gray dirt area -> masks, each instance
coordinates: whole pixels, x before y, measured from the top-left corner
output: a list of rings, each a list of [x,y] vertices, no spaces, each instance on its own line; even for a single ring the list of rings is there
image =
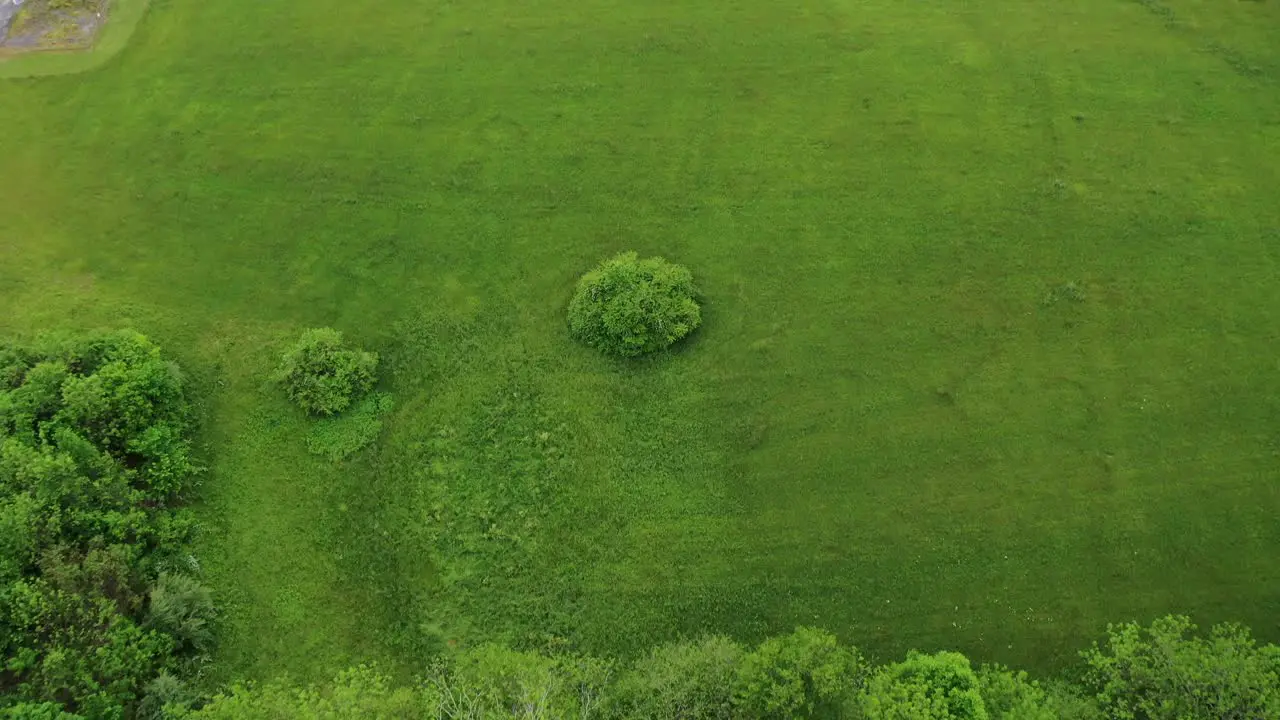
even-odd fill
[[[0,44],[6,38],[9,27],[14,17],[21,8],[21,0],[0,0]]]
[[[107,16],[108,0],[0,0],[0,52],[15,52],[46,49],[50,50],[82,48],[90,45]]]

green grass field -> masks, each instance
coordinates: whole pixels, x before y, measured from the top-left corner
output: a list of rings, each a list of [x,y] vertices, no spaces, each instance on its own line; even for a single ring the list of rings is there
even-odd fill
[[[407,674],[443,646],[489,639],[626,654],[679,635],[720,631],[748,641],[804,623],[825,627],[880,658],[940,647],[1044,672],[1062,669],[1111,622],[1185,611],[1202,621],[1243,620],[1264,640],[1280,640],[1280,2],[1128,0],[938,2],[585,0],[208,3],[155,0],[122,52],[91,73],[0,82],[0,332],[130,325],[152,336],[188,368],[202,389],[207,463],[199,557],[224,609],[219,675],[325,677],[342,664],[371,658]],[[576,278],[602,258],[629,248],[689,265],[707,298],[704,327],[674,352],[632,363],[608,360],[568,339],[563,314]],[[382,386],[397,402],[377,447],[336,465],[306,451],[307,422],[267,380],[285,343],[312,325],[332,325],[384,357]]]

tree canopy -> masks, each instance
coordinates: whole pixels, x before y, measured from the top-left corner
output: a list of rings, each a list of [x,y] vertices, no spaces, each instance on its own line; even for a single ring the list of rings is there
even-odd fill
[[[571,334],[581,342],[612,355],[632,357],[666,348],[693,332],[701,324],[701,309],[696,299],[692,275],[688,269],[659,257],[642,259],[634,252],[627,252],[608,260],[582,277],[570,304],[568,314]]]
[[[208,634],[183,632],[152,614],[156,601],[176,580],[163,581],[163,568],[175,579],[190,563],[183,551],[192,523],[181,507],[199,469],[190,446],[191,416],[182,372],[143,336],[126,330],[69,340],[46,339],[32,345],[0,344],[0,655],[5,660],[0,677],[0,717],[59,718],[64,710],[90,718],[113,717],[141,701],[148,682],[206,648]],[[203,596],[183,606],[188,628],[212,611]]]
[[[331,328],[315,328],[305,331],[283,356],[275,378],[282,384],[290,398],[308,413],[326,416],[342,412],[373,386],[379,356],[371,352],[346,348],[342,333]]]

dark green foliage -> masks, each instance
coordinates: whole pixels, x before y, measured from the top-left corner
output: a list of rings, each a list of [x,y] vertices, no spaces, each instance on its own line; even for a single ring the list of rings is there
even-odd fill
[[[700,306],[696,300],[692,275],[688,269],[657,257],[640,260],[635,252],[627,252],[607,261],[581,278],[568,310],[570,332],[575,338],[606,353],[626,357],[632,357],[666,348],[691,333],[701,322]]]
[[[640,659],[620,677],[612,694],[614,712],[622,716],[663,720],[679,718],[689,720],[729,720],[734,717],[734,691],[737,677],[745,651],[739,644],[727,638],[714,636],[697,641],[687,641],[659,646]]]
[[[861,708],[867,720],[986,720],[990,717],[981,694],[981,685],[967,658],[956,652],[941,652],[931,655],[913,652],[909,653],[905,661],[883,667],[871,677],[861,699]]]
[[[65,712],[61,704],[50,702],[48,703],[22,703],[6,708],[0,709],[0,720],[84,720],[83,716]]]
[[[329,328],[316,328],[305,331],[297,342],[286,352],[274,378],[282,384],[289,396],[306,412],[318,415],[332,415],[346,409],[353,401],[372,387],[379,358],[375,353],[344,348],[342,332]]]
[[[855,652],[841,646],[833,635],[821,630],[801,627],[791,634],[767,639],[754,651],[743,657],[736,680],[735,701],[738,716],[785,719],[811,716],[816,712],[836,707],[842,699],[861,686],[865,667]]]
[[[1233,624],[1216,625],[1207,637],[1195,635],[1196,626],[1185,616],[1168,616],[1143,627],[1133,623],[1110,626],[1107,642],[1084,653],[1089,669],[1085,684],[1095,693],[1106,716],[1118,720],[1246,720],[1280,718],[1280,648],[1273,645],[1258,646],[1247,629]]]
[[[7,667],[14,675],[12,684],[5,689],[14,699],[36,701],[59,700],[89,718],[109,717],[119,708],[139,700],[141,685],[165,664],[174,643],[164,634],[139,627],[131,618],[121,612],[119,605],[102,591],[83,593],[54,587],[41,579],[15,582],[5,589],[0,608],[0,621],[11,633],[3,647]]]
[[[373,393],[356,403],[349,411],[338,416],[319,419],[308,434],[306,442],[309,451],[324,456],[333,461],[341,460],[372,444],[381,432],[383,426],[382,417],[393,409],[394,403],[391,395],[384,393]]]
[[[211,592],[196,580],[186,575],[167,572],[161,572],[154,586],[151,590],[147,624],[171,636],[179,649],[191,652],[200,652],[208,649],[212,640],[210,624],[215,613]]]
[[[158,563],[178,552],[189,533],[190,521],[178,507],[199,468],[191,458],[189,413],[182,374],[144,336],[128,331],[99,334],[73,341],[48,340],[34,347],[0,345],[0,568],[0,651],[6,672],[0,674],[0,707],[38,717],[51,703],[89,718],[114,717],[140,700],[143,685],[190,645],[191,639],[142,621]]]
[[[144,689],[145,694],[137,709],[137,717],[141,720],[160,720],[167,716],[179,714],[188,709],[200,699],[198,696],[184,680],[166,671],[162,671],[147,683]]]

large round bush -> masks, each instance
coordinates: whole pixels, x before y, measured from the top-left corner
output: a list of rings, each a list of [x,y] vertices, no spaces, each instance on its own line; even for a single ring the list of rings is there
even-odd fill
[[[692,275],[689,270],[658,257],[640,260],[635,252],[627,252],[607,261],[581,278],[569,307],[569,325],[572,336],[588,345],[618,356],[631,357],[666,348],[691,333],[701,322],[700,307],[696,301]]]
[[[290,398],[307,412],[320,415],[331,415],[345,410],[355,398],[372,388],[378,359],[375,353],[344,348],[342,333],[330,328],[308,329],[284,356],[275,377],[284,387]]]

